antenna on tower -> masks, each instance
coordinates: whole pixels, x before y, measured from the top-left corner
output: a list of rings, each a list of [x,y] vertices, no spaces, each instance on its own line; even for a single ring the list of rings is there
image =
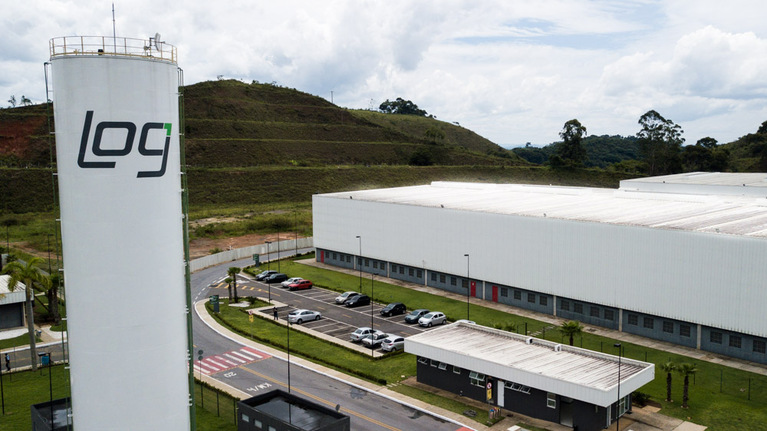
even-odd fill
[[[162,52],[161,44],[163,43],[161,40],[161,35],[160,33],[156,33],[154,37],[154,44],[156,49],[160,52]]]
[[[113,41],[114,51],[116,54],[116,32],[115,13],[114,2],[112,2],[112,8],[113,28]]]

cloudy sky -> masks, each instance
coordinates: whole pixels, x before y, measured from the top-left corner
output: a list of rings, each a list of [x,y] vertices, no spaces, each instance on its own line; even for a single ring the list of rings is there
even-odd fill
[[[159,32],[165,42],[176,46],[187,84],[223,77],[248,81],[272,82],[326,98],[340,106],[363,109],[376,108],[385,100],[402,96],[443,121],[456,122],[501,145],[509,147],[530,143],[540,147],[556,140],[565,122],[576,117],[593,135],[634,135],[639,129],[637,119],[651,108],[682,126],[688,145],[708,135],[723,144],[755,131],[767,117],[767,7],[762,0],[385,0],[252,0],[220,1],[114,0],[117,36],[147,38]],[[25,0],[3,2],[0,23],[0,107],[14,94],[18,100],[23,94],[37,104],[45,100],[43,63],[49,59],[48,42],[53,37],[77,35],[112,35],[112,0]]]

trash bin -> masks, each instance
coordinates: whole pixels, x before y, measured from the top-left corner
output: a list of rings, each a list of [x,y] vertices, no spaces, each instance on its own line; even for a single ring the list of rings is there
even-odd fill
[[[50,357],[49,355],[45,355],[41,357],[41,364],[42,366],[46,366],[50,365]]]

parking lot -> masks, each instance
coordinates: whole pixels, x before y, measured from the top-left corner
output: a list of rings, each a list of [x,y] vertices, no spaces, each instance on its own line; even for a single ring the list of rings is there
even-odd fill
[[[278,307],[278,315],[280,320],[285,320],[289,312],[298,309],[307,309],[321,312],[322,318],[316,321],[302,322],[301,327],[320,333],[351,345],[360,345],[350,341],[350,334],[359,327],[370,327],[390,334],[401,335],[405,337],[432,329],[421,327],[417,324],[407,324],[404,319],[407,313],[388,317],[382,316],[379,311],[388,304],[372,303],[372,322],[371,318],[371,305],[350,308],[335,303],[335,298],[341,293],[315,286],[310,289],[297,291],[290,291],[286,288],[281,287],[279,283],[270,286],[247,277],[238,276],[238,291],[241,296],[257,296],[265,299],[271,296],[272,300],[282,304],[287,304]],[[409,311],[419,308],[428,308],[427,304],[405,304]],[[369,289],[363,289],[363,294],[370,294]],[[226,291],[226,284],[223,284],[223,291]]]

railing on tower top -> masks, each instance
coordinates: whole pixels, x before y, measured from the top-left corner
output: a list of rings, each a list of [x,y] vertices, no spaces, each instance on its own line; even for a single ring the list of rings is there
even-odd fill
[[[67,36],[50,39],[49,45],[51,58],[62,56],[91,56],[96,55],[119,56],[148,58],[167,61],[177,64],[177,50],[175,46],[159,41],[155,38],[143,39],[101,36]]]

